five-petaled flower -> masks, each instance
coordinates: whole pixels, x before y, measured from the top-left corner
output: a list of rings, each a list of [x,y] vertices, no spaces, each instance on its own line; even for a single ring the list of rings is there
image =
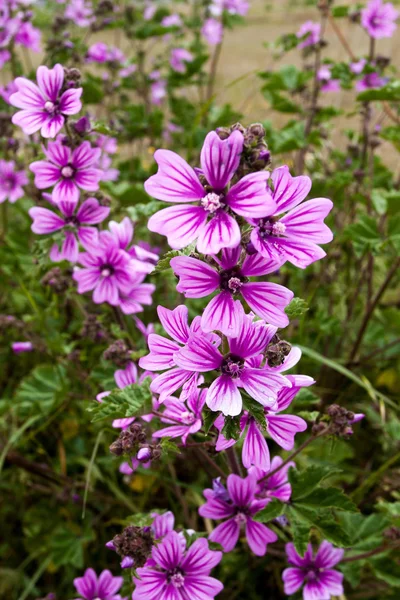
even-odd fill
[[[268,215],[261,219],[251,219],[250,223],[255,226],[251,234],[251,241],[255,249],[266,258],[277,260],[282,264],[287,261],[300,268],[304,268],[313,262],[322,258],[327,254],[317,245],[330,242],[333,237],[331,230],[322,222],[332,208],[333,204],[331,200],[324,198],[318,198],[301,203],[307,196],[311,188],[311,181],[309,177],[305,176],[292,177],[287,166],[282,166],[273,171],[271,179],[274,187],[273,198],[276,204],[276,210]]]
[[[252,517],[267,505],[268,499],[256,499],[257,485],[256,476],[250,475],[243,479],[235,474],[230,474],[227,479],[227,491],[218,480],[218,485],[203,491],[207,502],[199,508],[199,514],[204,517],[218,520],[227,518],[227,520],[217,526],[209,537],[210,541],[220,543],[225,552],[231,552],[236,545],[240,535],[242,527],[244,527],[247,541],[252,551],[258,556],[264,556],[267,550],[267,544],[274,542],[278,539],[276,534],[264,524],[254,521]]]
[[[175,362],[183,369],[190,372],[203,373],[209,371],[217,371],[218,375],[208,389],[206,403],[212,411],[220,411],[225,415],[235,416],[240,414],[242,409],[242,396],[238,388],[242,388],[253,398],[264,406],[271,408],[275,406],[278,393],[283,386],[291,387],[290,381],[279,373],[262,365],[260,357],[275,333],[276,329],[267,325],[262,321],[253,321],[253,315],[245,315],[242,324],[239,336],[229,338],[229,352],[224,355],[204,336],[199,336],[188,340],[187,344],[175,354]]]
[[[37,70],[37,85],[24,77],[17,77],[14,82],[18,89],[9,99],[10,104],[22,110],[13,115],[12,122],[21,127],[25,134],[31,135],[39,130],[44,138],[53,138],[59,133],[65,122],[65,117],[78,113],[82,107],[80,99],[82,92],[82,88],[72,88],[62,91],[64,80],[64,70],[61,64],[57,64],[50,70],[45,66],[39,66]]]
[[[259,254],[246,255],[241,265],[240,263],[241,247],[236,248],[223,250],[221,258],[214,256],[214,267],[198,259],[182,256],[173,258],[170,263],[175,274],[179,276],[180,280],[177,286],[177,291],[182,292],[187,298],[197,298],[207,296],[217,290],[220,292],[212,299],[204,310],[201,322],[202,329],[207,332],[217,330],[230,337],[238,336],[245,313],[241,301],[234,299],[242,297],[254,313],[272,325],[283,327],[288,326],[289,320],[284,310],[293,297],[293,293],[285,287],[273,282],[253,282],[248,279],[276,272],[281,263],[275,259],[266,259]]]
[[[385,3],[380,0],[371,0],[368,4],[361,12],[361,24],[372,38],[379,39],[392,36],[397,26],[395,22],[399,16],[399,12],[394,7],[392,3]]]
[[[222,553],[218,551],[211,551],[208,546],[208,542],[203,538],[198,539],[186,550],[186,539],[174,531],[170,531],[158,545],[153,547],[151,558],[147,562],[145,566],[137,569],[138,578],[134,577],[135,589],[132,595],[132,600],[182,600],[193,599],[212,600],[223,588],[222,583],[209,575],[212,568],[218,564],[222,557]]]
[[[114,577],[109,570],[104,570],[98,577],[94,570],[90,568],[85,571],[84,576],[74,579],[74,585],[79,595],[79,599],[90,600],[123,600],[121,596],[118,592],[123,584],[123,576]]]
[[[7,200],[11,203],[14,203],[24,195],[24,191],[22,186],[26,185],[28,182],[28,178],[24,170],[18,171],[16,169],[15,161],[7,161],[0,159],[0,204]]]
[[[158,173],[149,178],[145,183],[146,193],[162,201],[176,203],[176,206],[163,209],[151,217],[147,225],[150,230],[167,236],[169,245],[175,249],[180,249],[197,240],[197,251],[206,254],[216,254],[223,248],[237,247],[240,242],[241,236],[239,225],[233,214],[248,218],[261,218],[274,213],[276,205],[265,185],[269,173],[263,171],[248,174],[229,188],[230,183],[239,165],[243,146],[243,134],[235,130],[226,140],[221,140],[215,131],[207,135],[201,153],[201,171],[196,171],[191,167],[177,154],[169,150],[157,150],[154,155],[159,167]]]
[[[100,156],[101,148],[92,148],[89,142],[85,141],[73,150],[59,141],[48,143],[47,149],[43,149],[48,160],[35,161],[30,166],[30,170],[35,174],[35,186],[39,189],[44,189],[55,186],[52,192],[52,198],[55,203],[63,201],[77,202],[79,198],[79,188],[88,191],[96,191],[99,187],[102,171],[94,167]]]
[[[304,583],[303,594],[303,600],[326,600],[334,596],[341,596],[343,593],[343,574],[336,570],[332,569],[343,557],[344,550],[334,548],[328,541],[323,541],[314,556],[311,544],[308,545],[305,555],[302,558],[296,551],[293,543],[286,544],[286,552],[288,561],[291,566],[283,571],[284,590],[286,594],[291,595],[300,589]]]

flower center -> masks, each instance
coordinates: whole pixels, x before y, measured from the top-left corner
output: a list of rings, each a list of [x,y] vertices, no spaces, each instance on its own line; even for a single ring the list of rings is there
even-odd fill
[[[228,375],[233,378],[239,378],[242,371],[244,364],[244,360],[236,355],[228,354],[224,359],[222,363],[221,368],[222,373]]]
[[[74,170],[72,166],[68,165],[67,165],[62,168],[61,173],[64,178],[69,178],[73,177],[74,173]]]
[[[175,588],[180,588],[184,586],[185,578],[183,573],[181,569],[177,568],[175,568],[167,573],[167,582],[172,584]]]
[[[242,525],[246,524],[247,520],[247,516],[246,515],[243,511],[239,511],[235,516],[234,519],[237,524]]]
[[[112,275],[114,273],[114,269],[112,266],[108,265],[103,265],[101,270],[101,274],[103,277],[107,277]]]
[[[222,203],[223,196],[212,192],[210,193],[200,200],[201,205],[204,209],[212,214],[216,212],[216,211],[224,206],[223,201]]]
[[[53,114],[56,110],[56,105],[52,102],[47,100],[44,106],[45,110],[50,114]]]
[[[319,570],[315,568],[311,567],[309,567],[306,575],[306,579],[309,581],[314,581],[318,579],[319,575]]]
[[[234,267],[234,268],[221,271],[220,274],[220,289],[229,291],[233,294],[238,293],[244,282],[246,282],[246,278],[242,276],[239,267]]]
[[[194,415],[190,411],[186,411],[181,414],[181,420],[184,424],[189,425],[193,423],[195,419]]]
[[[286,228],[285,224],[279,221],[275,221],[271,218],[269,219],[264,219],[260,221],[258,226],[259,228],[259,233],[262,238],[272,235],[278,237],[285,234]]]
[[[9,176],[5,178],[3,182],[3,186],[2,187],[7,190],[12,190],[15,185],[15,179],[11,176]]]
[[[68,225],[72,227],[78,227],[80,223],[76,216],[70,216],[65,219],[66,226],[67,225]]]

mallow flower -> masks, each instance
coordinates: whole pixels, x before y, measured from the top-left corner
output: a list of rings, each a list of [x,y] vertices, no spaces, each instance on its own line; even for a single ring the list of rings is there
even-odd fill
[[[151,558],[147,562],[145,566],[137,569],[137,577],[133,578],[135,589],[132,595],[132,600],[163,600],[169,599],[176,600],[198,599],[211,600],[223,589],[223,583],[210,576],[210,571],[221,561],[222,552],[210,550],[206,539],[202,538],[198,539],[186,550],[186,539],[174,531],[170,531],[157,546],[153,546]]]
[[[343,574],[332,568],[343,558],[344,550],[334,548],[332,544],[324,540],[315,554],[311,545],[309,543],[303,558],[298,554],[293,543],[286,544],[286,553],[290,567],[284,570],[282,576],[284,584],[284,590],[286,594],[291,595],[299,590],[304,584],[303,593],[303,600],[326,600],[334,596],[341,596],[343,593]]]
[[[73,150],[59,141],[48,143],[47,149],[44,149],[47,160],[42,160],[31,163],[30,169],[35,175],[35,186],[39,189],[45,189],[54,186],[52,193],[52,198],[55,203],[62,201],[78,202],[80,189],[87,191],[96,191],[99,187],[99,182],[102,176],[102,171],[94,167],[101,155],[101,148],[92,148],[87,140]]]
[[[197,240],[197,251],[206,254],[216,254],[223,248],[237,247],[241,238],[241,232],[234,215],[256,219],[275,213],[275,203],[265,184],[269,174],[264,171],[248,174],[229,188],[231,181],[239,165],[243,146],[243,134],[236,130],[226,140],[221,140],[216,132],[210,132],[206,137],[201,153],[201,171],[196,171],[183,159],[177,154],[169,150],[157,150],[153,155],[159,167],[158,172],[145,182],[145,190],[152,197],[177,205],[163,209],[151,217],[148,223],[149,230],[167,236],[169,245],[175,249],[180,249]]]
[[[274,542],[278,539],[277,535],[265,525],[254,521],[252,517],[267,505],[267,499],[256,499],[257,485],[256,476],[250,475],[243,479],[235,474],[230,474],[227,479],[227,490],[219,481],[212,488],[203,491],[207,502],[199,508],[199,514],[204,517],[217,520],[227,519],[214,529],[210,535],[209,540],[221,544],[225,553],[233,550],[237,543],[243,528],[250,549],[258,556],[264,556],[267,551],[267,545]]]
[[[94,570],[90,568],[85,571],[84,576],[74,579],[74,585],[79,595],[79,600],[123,600],[121,596],[118,592],[123,584],[123,577],[119,576],[115,578],[109,570],[104,570],[98,577]]]
[[[252,398],[266,407],[275,407],[278,393],[283,386],[291,387],[290,381],[279,373],[262,365],[259,358],[272,338],[276,330],[261,321],[253,321],[254,315],[245,315],[242,324],[239,336],[228,338],[229,350],[227,354],[223,354],[204,335],[189,339],[185,346],[178,351],[174,356],[176,364],[186,371],[191,372],[204,373],[210,371],[216,371],[218,375],[211,384],[207,391],[206,403],[211,410],[220,411],[225,415],[235,416],[241,413],[243,404],[240,388],[244,389]]]
[[[18,171],[16,169],[15,161],[6,161],[0,158],[0,204],[7,200],[11,203],[14,203],[24,195],[23,186],[28,183],[28,178],[24,170]]]
[[[307,196],[311,188],[311,179],[306,176],[291,177],[288,166],[283,166],[274,170],[271,179],[274,187],[273,199],[276,204],[275,211],[264,218],[248,220],[254,227],[251,236],[251,243],[258,252],[266,258],[281,260],[281,264],[288,261],[300,268],[304,268],[313,262],[322,258],[327,254],[317,245],[330,242],[333,236],[331,231],[323,221],[333,207],[331,200],[324,198],[318,198],[302,202]]]
[[[55,262],[66,260],[74,263],[77,262],[79,254],[79,241],[84,248],[92,246],[97,243],[98,233],[97,228],[92,226],[98,224],[105,220],[109,214],[111,208],[101,206],[96,198],[88,198],[78,207],[78,201],[62,200],[55,205],[53,204],[54,208],[59,210],[60,214],[46,208],[35,206],[28,211],[33,221],[31,228],[34,233],[39,234],[50,234],[54,232],[62,230],[65,238],[60,251],[57,245],[54,245],[50,253],[50,258]]]
[[[198,433],[202,426],[202,410],[204,406],[207,393],[205,389],[201,390],[194,387],[185,403],[177,401],[175,398],[168,399],[163,403],[164,408],[162,421],[169,425],[152,433],[154,438],[166,437],[173,438],[181,437],[183,444],[186,444],[187,438],[190,434]]]
[[[82,88],[72,88],[62,91],[64,80],[64,70],[61,64],[56,64],[51,70],[44,66],[39,66],[37,70],[37,85],[28,79],[21,77],[14,79],[17,90],[9,99],[10,104],[22,110],[13,115],[12,122],[21,127],[25,134],[30,135],[40,130],[41,134],[44,138],[54,138],[59,132],[64,124],[66,116],[74,115],[80,111],[82,106],[80,99],[82,92]]]
[[[239,298],[243,298],[253,312],[268,323],[282,328],[289,324],[289,320],[284,310],[293,298],[293,292],[277,283],[269,282],[256,282],[250,281],[249,277],[258,277],[275,272],[279,269],[281,262],[276,259],[265,259],[261,254],[245,255],[244,259],[241,258],[241,245],[233,249],[224,249],[220,258],[213,256],[214,264],[213,266],[198,259],[184,256],[176,257],[171,260],[170,264],[174,272],[180,278],[176,289],[188,298],[198,298],[207,296],[218,290],[217,295],[208,303],[202,315],[201,324],[202,329],[207,332],[217,330],[230,337],[235,337],[239,334],[244,315],[244,310]]]
[[[399,13],[395,8],[391,2],[385,3],[380,0],[371,0],[361,12],[361,24],[370,36],[375,39],[379,39],[392,36],[397,26],[395,22],[399,15]]]
[[[288,478],[288,470],[295,467],[295,463],[291,461],[281,467],[283,460],[280,456],[274,456],[270,464],[270,468],[266,470],[253,466],[248,469],[248,474],[257,478],[257,488],[256,497],[267,499],[268,503],[275,498],[282,502],[287,503],[290,499],[292,490]],[[267,474],[276,470],[277,468],[278,470],[266,479],[264,479]]]

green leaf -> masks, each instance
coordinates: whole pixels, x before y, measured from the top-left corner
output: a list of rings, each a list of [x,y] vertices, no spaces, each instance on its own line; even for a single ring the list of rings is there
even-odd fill
[[[266,507],[259,512],[254,515],[253,519],[258,522],[266,523],[274,519],[282,514],[285,508],[285,504],[274,498]]]
[[[193,252],[195,248],[195,244],[191,244],[182,250],[173,250],[169,251],[161,257],[156,265],[154,271],[151,273],[156,274],[164,272],[170,268],[170,262],[172,258],[180,256],[188,256]]]
[[[266,432],[266,420],[265,416],[264,407],[258,402],[248,396],[243,394],[243,405],[244,407],[256,421],[260,426],[262,430]]]
[[[380,247],[383,241],[380,233],[378,229],[378,224],[376,218],[365,214],[360,216],[358,222],[350,225],[344,230],[344,237],[352,242],[357,252],[361,254],[367,251],[377,251]]]
[[[360,582],[363,565],[357,561],[353,561],[355,562],[344,563],[337,566],[344,575],[345,579],[349,582],[353,589],[357,588]]]
[[[203,410],[203,427],[205,431],[206,434],[208,434],[215,421],[217,418],[221,413],[217,411],[212,411],[206,407]]]
[[[375,574],[378,579],[385,581],[389,586],[394,587],[400,587],[400,565],[396,562],[388,557],[381,556],[379,557],[375,557],[370,560],[370,563]]]
[[[341,547],[349,547],[351,544],[351,540],[345,529],[337,522],[333,516],[327,513],[322,513],[317,515],[315,522],[313,524],[320,532],[323,537],[335,545]]]
[[[44,365],[40,365],[34,369],[28,376],[24,378],[18,387],[15,396],[15,401],[18,413],[22,416],[27,416],[35,413],[45,415],[61,403],[65,397],[64,382],[65,370],[62,366]]]
[[[336,6],[332,7],[332,16],[335,18],[339,18],[348,16],[350,7],[346,5],[338,5],[340,6]]]
[[[372,203],[376,211],[380,215],[384,215],[387,211],[387,201],[385,195],[385,190],[378,188],[372,191],[371,197]]]
[[[89,532],[83,535],[78,534],[73,528],[61,526],[51,535],[50,549],[52,556],[52,561],[56,567],[67,565],[70,565],[78,569],[82,568],[84,564],[83,555],[84,547],[86,543],[93,539],[93,534]]]
[[[160,444],[162,451],[162,455],[168,457],[172,455],[180,454],[181,452],[177,445],[173,442],[170,442],[171,438],[165,437],[161,439]]]
[[[96,403],[86,410],[93,413],[92,422],[96,422],[106,418],[115,417],[131,417],[140,414],[145,414],[151,410],[151,404],[152,394],[150,390],[151,378],[147,378],[140,384],[132,384],[122,389],[114,389],[108,396],[104,397],[101,403]]]
[[[385,515],[376,513],[366,516],[359,513],[338,513],[338,520],[339,522],[347,532],[351,539],[351,545],[355,554],[373,549],[379,546],[382,542],[382,536],[383,532],[390,524],[390,519]]]
[[[369,89],[364,91],[357,95],[357,100],[362,102],[373,101],[400,101],[400,80],[396,80],[390,82],[386,85],[378,89]]]
[[[235,439],[233,440],[238,440],[241,434],[240,421],[240,415],[236,417],[226,416],[224,426],[221,433],[228,440]]]
[[[306,313],[309,309],[307,302],[301,298],[295,297],[285,309],[285,312],[289,318],[289,319],[293,319],[298,317]]]
[[[334,467],[316,466],[311,466],[301,472],[293,468],[289,468],[288,477],[289,481],[292,487],[291,501],[295,502],[296,501],[309,496],[320,483],[334,474],[340,472],[340,470]]]
[[[297,511],[294,506],[288,506],[288,516],[293,537],[293,542],[298,553],[303,556],[307,548],[310,532],[310,523],[309,519],[304,518],[300,511]]]
[[[311,422],[315,422],[321,413],[318,411],[300,411],[296,414],[307,421]]]
[[[316,489],[309,495],[305,498],[294,503],[297,506],[302,506],[314,508],[334,508],[334,509],[352,512],[357,512],[357,508],[353,502],[339,488],[331,487],[323,488],[321,487]]]

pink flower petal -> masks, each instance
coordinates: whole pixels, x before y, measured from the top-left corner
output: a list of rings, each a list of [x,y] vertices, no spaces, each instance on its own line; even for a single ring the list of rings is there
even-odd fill
[[[84,88],[68,89],[63,93],[60,99],[59,105],[59,109],[63,114],[68,115],[73,115],[79,112],[82,108],[82,104],[80,99]]]
[[[9,103],[13,106],[23,109],[28,109],[32,111],[39,110],[43,110],[46,101],[44,96],[36,84],[25,78],[21,77],[17,77],[14,82],[18,91],[10,96]]]
[[[234,301],[231,293],[227,291],[222,291],[209,302],[202,315],[201,324],[202,329],[206,332],[210,332],[215,330],[219,330],[228,337],[235,337],[239,335],[243,320],[244,312],[243,308],[239,300]]]
[[[212,383],[207,392],[206,405],[213,411],[220,411],[227,416],[235,416],[239,415],[242,409],[242,397],[234,380],[230,377],[226,375],[221,375]]]
[[[208,183],[216,191],[221,193],[233,176],[239,164],[241,155],[243,148],[243,135],[240,131],[236,130],[225,140],[221,140],[217,133],[213,131],[206,136],[201,153],[201,166]]]
[[[56,184],[53,190],[52,195],[53,200],[57,203],[61,202],[62,200],[66,202],[77,203],[79,199],[79,190],[73,180],[69,179],[60,179]]]
[[[306,198],[311,188],[311,179],[306,176],[291,177],[288,166],[283,166],[274,170],[271,177],[274,185],[274,199],[277,205],[277,209],[276,214],[280,214],[289,210],[296,206]]]
[[[306,572],[298,568],[287,568],[282,572],[282,577],[284,584],[284,588],[285,594],[289,595],[293,594],[300,589],[304,582],[306,574]]]
[[[48,116],[41,129],[41,133],[42,137],[47,138],[54,138],[59,132],[62,128],[64,124],[64,117],[61,115],[56,115],[52,116]]]
[[[307,430],[307,424],[305,420],[295,415],[285,415],[267,415],[267,426],[268,432],[272,439],[280,446],[286,450],[291,450],[294,446],[294,438],[297,433]]]
[[[163,209],[153,215],[148,222],[148,230],[164,235],[168,238],[168,244],[174,249],[180,249],[192,243],[198,236],[207,218],[207,214],[201,206],[181,205]]]
[[[246,468],[250,468],[253,465],[265,471],[269,471],[270,467],[270,455],[267,443],[263,435],[259,429],[254,419],[251,419],[249,425],[242,448],[242,460],[243,464]]]
[[[48,209],[40,207],[34,207],[29,210],[29,214],[33,220],[33,223],[31,227],[32,231],[37,234],[48,234],[56,231],[62,229],[65,224],[64,220],[58,215],[52,211]]]
[[[237,214],[246,218],[263,218],[275,213],[276,205],[266,185],[266,181],[269,175],[266,171],[260,171],[258,172],[249,174],[245,176],[229,190],[225,200],[229,207]]]
[[[197,248],[200,253],[207,254],[217,254],[223,248],[230,248],[237,247],[240,242],[241,237],[239,225],[232,216],[219,209],[206,224],[201,229],[198,234]]]
[[[266,407],[274,406],[277,394],[281,387],[288,383],[286,379],[282,375],[265,370],[246,367],[242,372],[240,376],[240,384],[250,396]]]
[[[278,284],[265,282],[243,283],[241,290],[241,294],[254,313],[269,323],[278,327],[285,327],[289,324],[289,320],[284,310],[292,299],[294,295],[292,291]]]
[[[25,109],[27,110],[22,110],[14,114],[12,118],[12,123],[20,127],[26,135],[30,135],[38,131],[42,126],[48,117],[47,114],[39,111],[35,112],[29,109]]]
[[[324,198],[317,198],[303,203],[292,210],[280,219],[280,223],[284,224],[286,228],[285,235],[296,240],[303,240],[307,242],[322,243],[327,243],[333,240],[333,235],[330,229],[323,223],[323,219],[328,215],[333,206],[332,201]]]
[[[246,536],[249,546],[255,555],[260,556],[264,556],[267,551],[267,544],[277,541],[278,536],[264,524],[254,521],[248,517],[246,525]]]
[[[152,197],[169,202],[181,202],[185,203],[199,200],[205,196],[205,192],[194,170],[177,154],[169,150],[157,150],[154,154],[154,158],[158,164],[158,172],[147,180],[144,185],[146,192]]]
[[[219,275],[213,268],[202,261],[189,257],[182,256],[173,258],[169,263],[174,272],[180,279],[176,287],[177,291],[182,293],[189,298],[198,298],[206,296],[214,292],[219,285]]]
[[[45,189],[55,185],[60,178],[61,177],[61,173],[59,168],[51,163],[46,161],[36,161],[31,164],[29,168],[34,173],[35,177],[35,186],[39,189]]]
[[[209,540],[215,542],[219,543],[223,548],[224,552],[231,552],[236,545],[239,538],[240,530],[239,524],[234,521],[234,519],[230,519],[223,523],[222,523],[215,528],[209,536]]]
[[[53,102],[56,102],[64,80],[64,70],[61,64],[56,64],[53,69],[49,69],[45,66],[39,66],[36,73],[38,85],[43,95]]]
[[[158,316],[163,327],[168,334],[175,340],[184,344],[187,342],[190,334],[188,323],[188,311],[187,306],[181,305],[173,310],[170,310],[162,306],[158,306],[157,309]]]

